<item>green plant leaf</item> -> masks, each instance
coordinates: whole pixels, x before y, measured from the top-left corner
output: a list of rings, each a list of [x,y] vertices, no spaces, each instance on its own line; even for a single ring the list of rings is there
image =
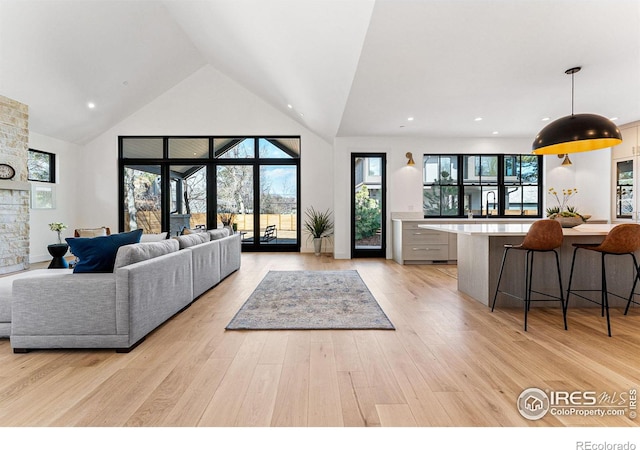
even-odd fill
[[[318,238],[331,236],[334,229],[334,223],[331,216],[332,214],[330,210],[322,212],[315,210],[312,206],[305,211],[306,218],[304,222],[304,229],[308,233],[310,238]]]

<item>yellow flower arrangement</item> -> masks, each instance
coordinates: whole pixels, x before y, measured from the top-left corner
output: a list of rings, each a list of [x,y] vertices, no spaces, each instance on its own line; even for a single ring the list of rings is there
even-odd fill
[[[577,208],[568,205],[569,200],[577,194],[578,192],[577,188],[569,189],[562,189],[562,200],[559,196],[557,191],[552,186],[548,190],[549,195],[552,195],[556,199],[558,206],[549,207],[546,209],[547,217],[553,219],[557,217],[579,217],[585,220],[583,216],[577,212]]]

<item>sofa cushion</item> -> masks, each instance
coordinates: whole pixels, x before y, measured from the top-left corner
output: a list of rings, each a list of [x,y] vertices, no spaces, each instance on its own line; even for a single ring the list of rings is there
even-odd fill
[[[27,271],[19,272],[11,275],[0,277],[0,323],[5,322],[11,322],[11,304],[13,296],[13,281],[20,279],[42,277],[53,277],[71,273],[71,270],[67,269],[57,269],[53,270],[43,269],[36,269]]]
[[[173,239],[178,241],[180,249],[182,249],[201,244],[210,241],[209,233],[195,233],[193,234],[173,237]]]
[[[221,239],[230,235],[230,230],[227,228],[219,228],[215,229],[207,230],[211,240],[214,240]]]
[[[53,270],[43,269],[39,269],[21,272],[7,276],[0,277],[0,338],[7,338],[11,336],[12,313],[13,291],[13,285],[14,281],[27,278],[44,277],[53,277],[63,275],[67,275],[73,272],[69,269],[57,269]]]
[[[163,233],[158,233],[142,234],[140,241],[141,243],[148,242],[155,242],[165,240],[168,238],[168,232],[161,232]]]
[[[12,291],[12,287],[13,279],[10,277],[4,277],[0,279],[0,323],[5,322],[11,322],[11,311]]]
[[[171,240],[165,239],[165,240],[154,242],[144,242],[133,244],[124,245],[118,249],[114,266],[114,270],[131,264],[161,256],[170,253],[175,252],[179,250],[179,243],[175,240]]]
[[[98,272],[102,273],[113,272],[117,251],[121,246],[129,244],[138,243],[142,234],[142,228],[134,231],[90,238],[67,238],[66,240],[70,247],[71,253],[75,255],[78,259],[73,271],[76,273],[85,273]]]

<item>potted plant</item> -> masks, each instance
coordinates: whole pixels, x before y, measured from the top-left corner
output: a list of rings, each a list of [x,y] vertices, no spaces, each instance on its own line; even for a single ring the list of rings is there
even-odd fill
[[[591,216],[578,213],[576,207],[568,205],[569,200],[578,193],[577,189],[563,189],[562,192],[563,196],[561,201],[557,192],[552,186],[548,191],[549,195],[554,196],[559,206],[553,206],[546,209],[547,218],[559,221],[563,227],[568,228],[584,223]]]
[[[59,222],[49,223],[50,230],[57,232],[58,243],[48,245],[48,251],[53,258],[48,267],[48,268],[52,269],[59,268],[68,268],[69,266],[67,262],[64,257],[68,249],[68,243],[62,243],[61,232],[68,227],[63,223]]]
[[[331,217],[332,213],[328,210],[322,212],[315,210],[312,206],[305,211],[306,218],[304,224],[304,228],[309,235],[309,238],[313,238],[314,248],[314,252],[316,256],[321,255],[321,250],[323,238],[330,237],[333,233],[334,227],[334,223]]]
[[[67,227],[64,223],[58,222],[53,222],[55,223],[50,223],[49,226],[51,230],[57,232],[58,242],[58,244],[62,244],[61,233],[63,230],[67,228]]]
[[[237,228],[237,224],[235,223],[236,217],[236,213],[230,212],[222,212],[218,214],[218,217],[223,226],[224,227],[229,229],[233,234]]]

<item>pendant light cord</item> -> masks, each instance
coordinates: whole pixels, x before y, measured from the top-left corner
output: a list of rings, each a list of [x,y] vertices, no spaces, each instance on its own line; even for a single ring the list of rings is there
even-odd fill
[[[574,113],[574,72],[572,72],[571,75],[572,88],[571,93],[571,114],[573,117]]]
[[[574,74],[581,70],[581,67],[575,67],[565,71],[565,74],[570,74],[571,76],[572,89],[571,90],[571,116],[575,115],[574,114]]]
[[[573,76],[573,72],[571,75],[571,114],[573,117],[573,92],[575,88],[574,89]]]

